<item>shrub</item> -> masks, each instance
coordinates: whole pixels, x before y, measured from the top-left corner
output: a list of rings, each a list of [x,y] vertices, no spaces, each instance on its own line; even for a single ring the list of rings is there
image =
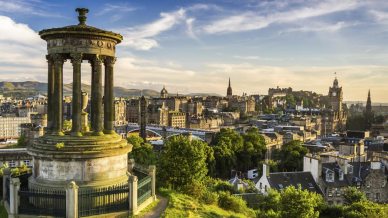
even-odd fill
[[[200,198],[204,193],[206,191],[206,187],[201,182],[197,181],[194,181],[190,183],[185,185],[181,188],[181,191],[185,194],[189,195],[196,199],[200,199]]]
[[[205,190],[200,198],[200,201],[205,204],[216,204],[218,201],[218,194],[214,192],[208,191],[210,190]]]
[[[61,143],[58,143],[54,146],[58,149],[60,149],[64,147],[65,145],[62,141]]]
[[[246,202],[241,198],[234,196],[227,192],[219,192],[219,196],[218,203],[219,207],[220,207],[227,210],[231,210],[238,213],[244,213],[248,210],[249,210],[246,205]]]

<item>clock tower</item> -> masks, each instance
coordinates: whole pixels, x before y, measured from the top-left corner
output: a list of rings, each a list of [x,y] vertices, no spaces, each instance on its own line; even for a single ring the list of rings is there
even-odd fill
[[[342,87],[339,87],[338,80],[336,77],[333,82],[333,86],[329,88],[329,94],[328,92],[329,101],[329,105],[333,111],[338,112],[342,111],[343,94]]]

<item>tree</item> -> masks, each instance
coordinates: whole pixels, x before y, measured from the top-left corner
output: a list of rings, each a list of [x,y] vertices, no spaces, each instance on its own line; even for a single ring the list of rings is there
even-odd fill
[[[155,165],[157,162],[157,157],[154,151],[153,152],[153,147],[152,145],[148,143],[144,143],[143,139],[137,135],[132,135],[127,138],[128,143],[132,145],[132,150],[133,151],[128,154],[128,158],[132,158],[135,159],[135,163],[136,163],[147,166],[150,165]]]
[[[362,201],[355,202],[348,206],[344,208],[344,214],[343,212],[344,217],[348,218],[374,218],[387,217],[388,215],[388,206],[385,204],[379,204],[372,202],[368,200],[360,200]]]
[[[309,150],[307,148],[303,147],[302,142],[297,140],[295,140],[283,145],[280,150],[276,149],[273,155],[275,160],[279,161],[279,166],[278,166],[280,171],[301,171],[303,168],[303,158]]]
[[[300,186],[297,189],[293,186],[288,186],[285,190],[281,192],[280,209],[281,213],[281,217],[289,217],[308,218],[319,217],[319,213],[318,209],[324,202],[322,197],[318,194],[314,192],[310,192],[307,190],[302,190]]]
[[[261,135],[260,135],[257,128],[250,128],[246,133],[242,135],[243,139],[243,146],[242,150],[237,152],[237,156],[240,161],[238,164],[238,170],[245,172],[250,169],[257,167],[258,163],[262,160],[264,159],[266,151],[265,138]]]
[[[367,200],[365,194],[355,187],[347,187],[344,192],[343,197],[344,195],[345,204],[347,204],[349,205],[353,203]]]
[[[17,142],[17,146],[20,147],[26,147],[27,145],[27,143],[25,135],[21,135],[18,139]]]
[[[72,127],[72,121],[70,120],[64,120],[63,125],[63,131],[71,131]]]
[[[180,189],[196,182],[202,182],[208,171],[206,161],[208,160],[209,150],[209,146],[204,142],[197,140],[191,140],[187,137],[180,135],[169,138],[165,143],[165,145],[159,160],[159,171],[160,181],[165,185],[175,189]]]
[[[231,175],[231,170],[236,170],[237,164],[237,159],[236,154],[241,151],[242,151],[243,147],[243,139],[241,135],[235,131],[231,129],[221,129],[219,133],[216,134],[213,144],[214,155],[215,161],[215,174],[212,175],[222,178],[229,178]]]

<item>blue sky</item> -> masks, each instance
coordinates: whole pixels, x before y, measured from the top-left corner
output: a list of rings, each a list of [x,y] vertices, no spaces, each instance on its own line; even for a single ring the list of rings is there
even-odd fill
[[[46,81],[45,42],[38,37],[37,32],[42,29],[77,24],[75,7],[86,7],[90,10],[86,24],[121,33],[124,37],[123,43],[117,48],[116,85],[128,88],[142,88],[161,89],[164,84],[170,93],[208,92],[225,94],[228,77],[231,77],[234,94],[266,94],[269,87],[292,87],[297,90],[312,90],[326,95],[336,72],[340,83],[343,87],[345,100],[365,100],[369,88],[374,102],[388,102],[388,1],[310,0],[312,1],[288,0],[265,1],[261,0],[215,0],[209,1],[191,0],[142,0],[120,1],[84,0],[73,1],[13,0],[0,0],[0,72],[1,80],[19,81],[30,80]],[[90,83],[90,67],[86,63],[82,65],[84,73],[83,82]],[[71,81],[71,72],[70,63],[65,63],[65,82]]]

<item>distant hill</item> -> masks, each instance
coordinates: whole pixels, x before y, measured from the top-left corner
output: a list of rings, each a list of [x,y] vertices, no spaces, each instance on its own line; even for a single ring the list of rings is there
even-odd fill
[[[219,97],[222,95],[215,93],[188,93],[190,94],[186,94],[184,95],[191,96],[199,96],[203,97],[212,96],[219,96]]]
[[[32,96],[38,94],[47,94],[47,83],[43,83],[34,81],[16,82],[10,82],[4,81],[0,83],[0,92],[5,96],[21,97],[25,97]],[[159,96],[160,94],[158,91],[147,89],[142,90],[138,89],[128,89],[121,87],[114,87],[114,93],[116,97],[130,97],[141,96],[142,94],[146,96],[155,97]],[[68,84],[65,84],[63,88],[64,95],[71,95],[72,91],[72,83]],[[89,93],[91,92],[91,86],[86,84],[82,84],[82,90],[83,90]]]

